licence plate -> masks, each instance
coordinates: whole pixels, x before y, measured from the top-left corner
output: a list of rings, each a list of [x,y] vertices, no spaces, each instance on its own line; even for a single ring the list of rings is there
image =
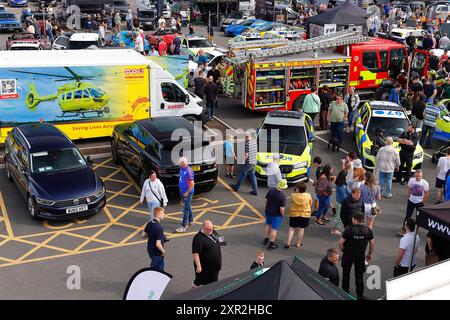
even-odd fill
[[[67,209],[66,208],[66,212],[67,214],[81,212],[86,211],[88,210],[88,206],[86,205],[82,206],[74,207]]]
[[[193,166],[190,168],[194,171],[200,171],[201,167],[200,169],[200,166]]]

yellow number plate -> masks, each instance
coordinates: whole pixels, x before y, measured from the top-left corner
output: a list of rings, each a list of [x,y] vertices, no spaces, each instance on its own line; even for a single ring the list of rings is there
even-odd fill
[[[200,171],[201,167],[200,169],[200,166],[193,166],[190,168],[194,171]]]

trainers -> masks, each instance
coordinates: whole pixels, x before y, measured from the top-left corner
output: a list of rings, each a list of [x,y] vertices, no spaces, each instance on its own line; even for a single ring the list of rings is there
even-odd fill
[[[175,232],[180,233],[185,233],[186,232],[186,228],[181,226],[175,230]]]
[[[232,189],[233,190],[237,192],[238,190],[234,184],[229,184],[229,185]]]
[[[195,222],[190,222],[186,225],[188,226],[192,226],[194,223]]]
[[[269,244],[268,249],[269,250],[277,249],[278,247],[278,245],[274,243],[270,243],[272,244]]]
[[[407,179],[403,180],[400,184],[402,185],[406,185],[408,182],[405,180]]]
[[[393,195],[391,194],[386,194],[388,195],[383,195],[384,198],[392,198]]]
[[[269,242],[269,239],[267,238],[265,238],[263,242],[263,245],[267,246]]]
[[[251,191],[250,194],[256,196],[259,194],[255,191]]]

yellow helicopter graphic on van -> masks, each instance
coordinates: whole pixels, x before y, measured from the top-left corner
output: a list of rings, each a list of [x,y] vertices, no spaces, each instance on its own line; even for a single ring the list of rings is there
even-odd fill
[[[71,75],[60,75],[23,71],[17,71],[9,70],[12,72],[60,78],[54,81],[70,81],[75,80],[74,82],[68,83],[58,87],[56,94],[41,96],[39,95],[33,82],[29,82],[29,90],[25,98],[25,103],[28,109],[32,111],[36,110],[39,104],[46,101],[52,101],[57,100],[62,113],[58,118],[73,117],[81,116],[82,118],[101,117],[106,113],[110,113],[110,109],[107,106],[111,98],[100,88],[82,81],[89,80],[98,79],[98,76],[83,76],[76,73],[69,67],[64,67]]]

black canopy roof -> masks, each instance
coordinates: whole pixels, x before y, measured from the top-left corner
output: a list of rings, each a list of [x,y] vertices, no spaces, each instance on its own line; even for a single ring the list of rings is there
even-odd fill
[[[351,0],[346,0],[344,3],[332,9],[328,9],[323,13],[314,16],[307,19],[306,23],[309,24],[311,23],[319,25],[331,24],[342,25],[366,25],[366,19],[370,16],[365,9],[363,9],[353,4]]]
[[[447,240],[450,240],[450,201],[448,201],[443,203],[435,205],[431,205],[420,208],[417,217],[417,224],[421,227],[426,229],[432,233]]]
[[[263,268],[254,269],[189,291],[171,298],[175,300],[352,300],[352,297],[325,279],[304,263],[297,257],[293,257],[278,262],[272,265],[265,273]]]

